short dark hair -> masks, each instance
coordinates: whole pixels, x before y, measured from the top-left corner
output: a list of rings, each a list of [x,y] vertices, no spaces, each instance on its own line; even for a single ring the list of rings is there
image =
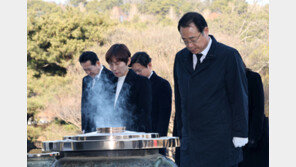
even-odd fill
[[[95,53],[91,51],[86,51],[84,52],[80,55],[79,60],[80,63],[84,63],[88,61],[89,59],[91,63],[93,65],[95,65],[98,60],[99,62],[99,59],[96,54],[97,53]]]
[[[206,21],[202,15],[196,12],[189,12],[185,14],[181,17],[181,18],[178,23],[178,30],[180,33],[180,28],[183,27],[183,28],[185,27],[189,27],[189,24],[194,23],[194,24],[201,33],[203,32],[204,28],[208,26]]]
[[[151,61],[151,59],[149,55],[145,52],[137,52],[132,56],[131,60],[130,67],[135,63],[138,63],[145,67],[149,66],[148,65]]]
[[[122,44],[115,44],[113,45],[112,45],[106,53],[106,56],[105,57],[107,62],[110,63],[111,63],[111,61],[113,57],[118,61],[122,61],[126,63],[127,65],[129,57],[131,57],[131,54],[129,50],[126,45]]]

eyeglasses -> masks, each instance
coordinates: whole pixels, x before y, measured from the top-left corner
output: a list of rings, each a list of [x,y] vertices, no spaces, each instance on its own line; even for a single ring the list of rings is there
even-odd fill
[[[202,33],[201,33],[196,37],[191,37],[190,36],[189,41],[187,41],[181,38],[180,41],[182,43],[186,45],[188,45],[190,43],[197,43],[197,42],[199,38]]]

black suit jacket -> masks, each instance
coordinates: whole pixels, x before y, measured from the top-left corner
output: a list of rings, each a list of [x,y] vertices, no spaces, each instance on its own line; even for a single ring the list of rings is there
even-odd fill
[[[95,78],[93,78],[88,75],[83,78],[82,85],[81,111],[81,122],[82,130],[86,133],[94,131],[96,131],[96,127],[102,125],[102,121],[99,121],[100,118],[102,118],[102,114],[109,111],[113,110],[114,98],[114,87],[115,77],[112,72],[105,67],[104,67],[101,73],[101,75],[99,79]],[[94,79],[95,79],[96,80],[94,86],[92,86],[92,83]]]
[[[187,167],[227,167],[235,165],[242,160],[242,152],[240,148],[235,148],[232,141],[233,137],[248,137],[248,96],[247,83],[244,66],[240,55],[237,50],[216,41],[214,37],[210,35],[212,42],[210,49],[205,59],[193,71],[192,62],[192,53],[186,48],[180,51],[176,54],[174,66],[175,101],[176,113],[176,126],[174,134],[181,137],[181,144],[180,165]]]
[[[152,89],[152,131],[155,132],[159,133],[160,136],[167,136],[168,129],[171,112],[172,94],[172,90],[170,85],[168,81],[160,77],[154,72],[150,78]]]
[[[152,100],[151,85],[150,81],[145,77],[138,75],[132,70],[130,69],[125,79],[118,97],[117,101],[115,105],[115,112],[121,113],[122,120],[123,120],[127,130],[142,132],[151,132],[152,128],[151,113]]]
[[[248,69],[247,68],[246,73],[248,83],[249,101],[249,141],[247,145],[243,149],[243,153],[244,157],[243,162],[239,164],[239,167],[249,167],[253,166],[268,167],[269,165],[269,130],[268,119],[264,113],[264,93],[263,86],[261,78],[259,74]]]

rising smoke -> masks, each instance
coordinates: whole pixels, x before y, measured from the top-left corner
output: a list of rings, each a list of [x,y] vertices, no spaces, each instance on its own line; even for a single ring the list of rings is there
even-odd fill
[[[99,79],[95,81],[93,86],[92,83],[88,84],[87,90],[89,91],[87,110],[88,111],[86,115],[88,118],[88,120],[92,120],[92,125],[96,127],[92,128],[92,130],[95,131],[95,128],[102,127],[121,127],[125,126],[126,127],[134,123],[130,112],[133,107],[128,105],[122,105],[128,103],[126,99],[129,95],[130,86],[125,83],[120,92],[115,108],[114,107],[116,84],[112,81],[105,75],[101,75]]]

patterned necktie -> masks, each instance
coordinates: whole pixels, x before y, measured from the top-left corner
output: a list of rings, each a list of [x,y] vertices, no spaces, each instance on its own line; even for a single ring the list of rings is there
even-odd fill
[[[200,58],[204,55],[202,54],[196,54],[197,60],[197,61],[195,68],[196,71],[198,64],[202,63],[200,62]]]

